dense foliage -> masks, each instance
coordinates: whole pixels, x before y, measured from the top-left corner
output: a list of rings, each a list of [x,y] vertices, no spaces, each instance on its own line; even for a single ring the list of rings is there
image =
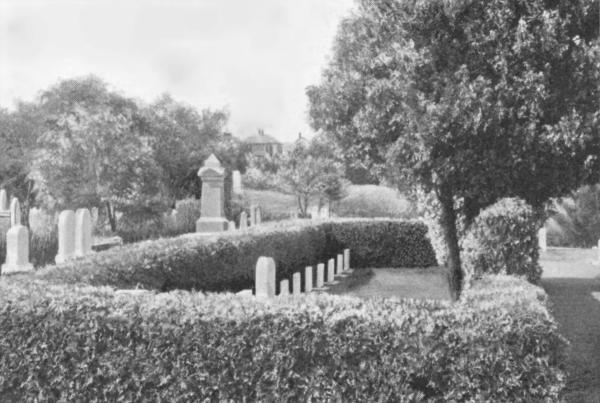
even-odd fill
[[[540,220],[531,207],[522,200],[514,198],[505,198],[481,211],[468,230],[462,242],[462,255],[464,267],[468,279],[480,277],[484,273],[502,273],[521,276],[525,276],[530,282],[537,282],[541,275],[541,268],[538,263],[539,251],[537,233],[540,226]]]
[[[0,280],[0,395],[7,401],[149,401],[359,401],[364,402],[387,401],[508,401],[512,402],[557,401],[565,378],[560,369],[565,344],[546,308],[544,291],[515,278],[490,277],[464,294],[464,301],[454,305],[442,302],[388,299],[365,300],[314,294],[296,299],[260,300],[228,294],[206,294],[180,291],[155,295],[148,292],[137,295],[120,294],[105,288],[54,286],[29,281],[16,284],[14,278]]]
[[[326,262],[346,248],[351,248],[353,267],[421,267],[435,265],[435,258],[426,235],[427,229],[422,223],[389,220],[371,221],[350,220],[337,222],[307,223],[291,221],[251,228],[245,232],[226,233],[209,237],[201,234],[189,234],[175,238],[161,239],[131,244],[97,253],[56,266],[48,267],[37,273],[41,277],[54,282],[83,283],[94,285],[108,285],[120,288],[141,288],[162,290],[179,289],[194,289],[207,291],[236,290],[253,287],[255,265],[259,256],[270,256],[276,260],[278,278],[288,278],[296,271],[304,272],[304,267]]]
[[[472,0],[416,0],[382,1],[359,0],[357,10],[340,25],[331,62],[324,72],[321,84],[308,89],[312,125],[334,138],[346,156],[370,167],[374,173],[413,181],[436,195],[441,207],[442,226],[448,250],[453,284],[458,294],[462,276],[457,232],[455,198],[462,199],[460,211],[469,225],[481,209],[506,196],[519,196],[538,209],[548,198],[567,193],[581,184],[598,180],[600,147],[600,53],[598,45],[600,10],[598,0],[496,0],[483,2]]]

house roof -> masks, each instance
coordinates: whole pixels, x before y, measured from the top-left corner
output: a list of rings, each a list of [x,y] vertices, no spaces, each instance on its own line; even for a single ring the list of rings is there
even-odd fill
[[[271,136],[266,134],[263,133],[265,132],[260,132],[260,133],[250,136],[246,138],[245,143],[256,144],[280,144],[282,143]]]

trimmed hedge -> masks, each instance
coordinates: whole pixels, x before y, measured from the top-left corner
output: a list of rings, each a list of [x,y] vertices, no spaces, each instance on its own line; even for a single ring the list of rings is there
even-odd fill
[[[363,299],[310,294],[304,297],[264,300],[227,294],[205,294],[180,291],[159,294],[123,295],[106,288],[56,286],[28,281],[15,285],[15,279],[0,279],[0,395],[7,401],[357,401],[365,402],[384,401],[502,401],[511,402],[558,401],[565,377],[559,368],[564,358],[565,341],[557,334],[557,326],[546,310],[543,290],[516,278],[488,277],[466,292],[458,304],[429,301],[386,299]]]
[[[352,267],[422,267],[435,265],[434,253],[426,236],[426,228],[421,222],[408,222],[389,220],[342,220],[334,222],[289,221],[250,229],[248,233],[228,233],[211,237],[193,234],[126,245],[91,255],[42,270],[36,274],[41,278],[62,283],[83,283],[93,285],[106,285],[122,288],[136,288],[155,289],[164,291],[174,289],[192,289],[208,291],[239,290],[253,287],[255,265],[259,256],[270,256],[276,260],[278,279],[288,278],[296,271],[304,272],[304,267],[323,262],[341,252],[344,247],[352,249]]]

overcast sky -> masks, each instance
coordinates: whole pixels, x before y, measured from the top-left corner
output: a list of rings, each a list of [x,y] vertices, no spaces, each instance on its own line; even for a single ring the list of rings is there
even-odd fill
[[[95,74],[126,95],[150,102],[164,92],[169,92],[177,99],[201,108],[227,108],[230,113],[229,129],[237,136],[244,138],[263,128],[266,132],[283,141],[291,141],[300,132],[312,137],[307,120],[306,85],[318,83],[321,71],[328,59],[339,20],[353,7],[351,0],[81,0],[0,0],[0,107],[12,108],[16,99],[30,100],[59,79]]]

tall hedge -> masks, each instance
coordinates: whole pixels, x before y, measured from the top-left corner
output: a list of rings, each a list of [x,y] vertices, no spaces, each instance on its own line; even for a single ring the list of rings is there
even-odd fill
[[[252,287],[256,262],[259,256],[269,256],[275,258],[278,278],[287,278],[297,271],[303,272],[304,267],[327,261],[346,248],[351,248],[352,267],[422,267],[435,265],[435,257],[426,235],[426,228],[421,222],[407,222],[391,220],[344,220],[336,222],[309,222],[289,221],[252,228],[247,232],[238,232],[209,237],[197,234],[142,242],[112,249],[44,269],[37,273],[39,277],[56,282],[83,283],[94,285],[108,285],[120,288],[141,288],[162,290],[181,289],[192,289],[208,291],[238,290]]]
[[[59,286],[30,282],[14,285],[14,280],[0,279],[0,395],[4,401],[262,401],[445,402],[449,401],[508,402],[558,401],[565,377],[560,369],[565,345],[545,307],[543,291],[516,278],[489,277],[463,295],[464,300],[454,304],[442,302],[388,299],[362,299],[321,295],[265,301],[228,294],[206,294],[181,291],[157,294],[123,295],[106,288]]]

